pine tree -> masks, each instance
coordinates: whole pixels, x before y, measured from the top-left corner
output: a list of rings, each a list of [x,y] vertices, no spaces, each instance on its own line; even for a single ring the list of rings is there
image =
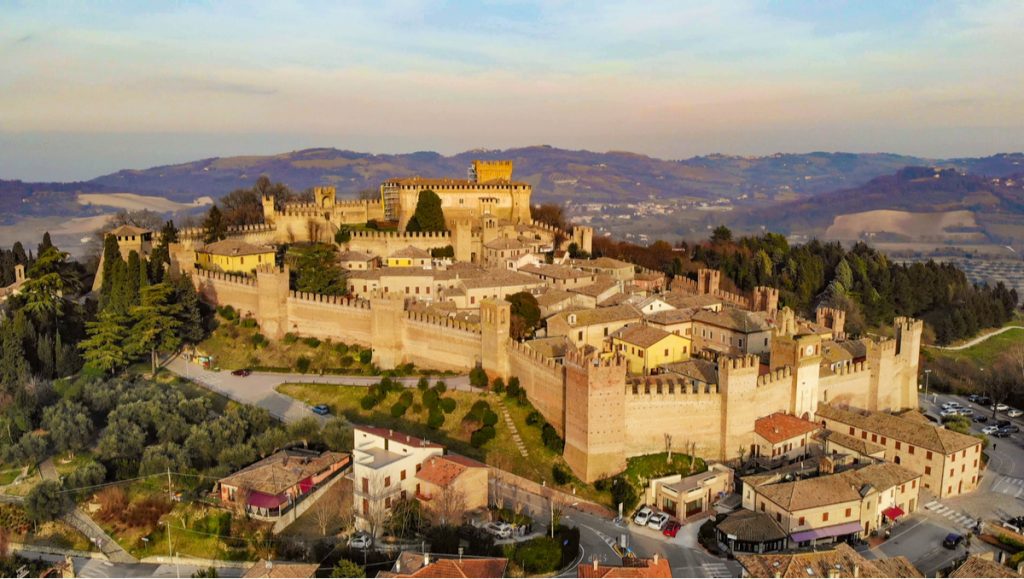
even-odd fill
[[[113,373],[128,364],[130,359],[125,347],[128,338],[127,325],[129,321],[127,317],[109,308],[100,313],[96,321],[86,323],[87,338],[79,342],[79,347],[83,354],[84,359],[88,365],[101,371]]]
[[[166,246],[179,241],[177,228],[174,224],[173,220],[168,220],[161,229],[160,238],[160,243]]]
[[[37,353],[38,367],[36,373],[46,379],[49,379],[53,377],[56,365],[52,337],[48,334],[41,334],[37,341]]]
[[[12,247],[12,252],[14,255],[16,264],[28,265],[29,261],[28,257],[22,244],[20,241],[16,241]]]
[[[12,323],[2,323],[0,327],[0,392],[8,396],[12,396],[16,389],[29,375],[29,367],[25,357],[21,339],[17,334]]]
[[[418,196],[417,203],[414,213],[406,227],[407,231],[422,231],[426,232],[439,231],[445,231],[446,229],[440,197],[436,193],[428,189],[420,192]]]
[[[174,294],[173,289],[167,282],[149,286],[143,289],[139,305],[131,309],[134,322],[131,333],[132,340],[130,351],[138,353],[149,351],[153,375],[157,369],[157,350],[173,351],[181,345],[180,331],[181,323],[179,318],[181,306],[173,300]]]
[[[38,247],[37,254],[41,256],[45,251],[55,246],[53,246],[49,232],[45,232],[42,240]]]
[[[226,223],[220,210],[217,205],[213,205],[209,211],[203,223],[203,228],[205,231],[204,243],[210,243],[224,239],[226,236]]]
[[[205,335],[200,299],[190,278],[186,276],[182,276],[175,285],[175,302],[180,305],[181,311],[178,317],[181,323],[180,337],[184,343],[194,344],[200,342]]]
[[[140,256],[136,251],[130,251],[127,263],[127,269],[125,281],[126,287],[126,293],[130,306],[134,306],[139,304],[140,287],[141,274],[142,275]]]

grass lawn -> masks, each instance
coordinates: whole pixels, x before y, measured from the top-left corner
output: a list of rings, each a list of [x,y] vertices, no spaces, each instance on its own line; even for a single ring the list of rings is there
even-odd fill
[[[963,350],[950,351],[931,348],[928,353],[933,356],[937,356],[966,361],[983,366],[990,366],[1004,353],[1014,346],[1024,344],[1024,330],[1018,329],[1012,329],[999,335],[990,338],[978,344]],[[1014,323],[1021,323],[1017,319]]]
[[[278,341],[270,341],[257,347],[252,340],[259,332],[258,327],[246,327],[245,323],[230,321],[217,315],[218,326],[209,337],[197,346],[197,351],[214,356],[215,365],[227,370],[246,368],[262,368],[286,371],[297,369],[300,357],[309,360],[309,372],[317,374],[321,371],[357,375],[371,375],[379,373],[371,364],[361,364],[360,353],[363,349],[357,346],[327,341],[320,342],[298,338],[288,338]]]
[[[12,483],[17,477],[21,473],[22,467],[10,467],[5,465],[5,466],[0,467],[0,486],[4,486]]]
[[[385,400],[369,411],[360,407],[360,401],[367,391],[366,387],[317,384],[284,384],[277,388],[282,393],[312,405],[324,403],[329,405],[333,414],[344,417],[353,423],[390,428],[442,444],[452,451],[471,457],[532,480],[552,485],[552,465],[559,464],[568,468],[561,456],[543,445],[540,428],[526,424],[526,418],[532,409],[528,406],[519,406],[514,401],[506,400],[505,405],[529,453],[528,459],[522,456],[512,438],[511,432],[501,415],[498,395],[491,393],[472,393],[449,391],[443,396],[456,400],[456,408],[436,431],[426,425],[428,413],[425,408],[416,413],[420,392],[414,389],[414,403],[402,417],[395,418],[390,415],[390,409],[400,396],[398,392],[391,392]],[[469,445],[471,430],[463,427],[462,421],[475,401],[485,399],[500,418],[495,426],[496,436],[479,449]],[[607,493],[600,493],[591,486],[575,481],[577,492],[582,497],[608,504],[611,500]],[[571,492],[571,485],[565,485],[564,489]]]
[[[65,454],[57,455],[53,456],[53,463],[59,475],[65,476],[73,472],[82,466],[92,461],[92,453],[87,451],[76,453],[73,458]]]
[[[42,481],[42,479],[37,466],[33,465],[29,470],[29,475],[17,484],[9,486],[4,489],[5,494],[20,496],[25,496],[37,484]]]
[[[649,479],[675,474],[680,474],[687,476],[691,461],[691,457],[682,453],[673,452],[671,463],[667,459],[667,453],[652,454],[634,457],[627,459],[627,468],[625,472],[626,479],[641,491]],[[696,474],[705,471],[707,467],[703,459],[697,458],[692,473]]]

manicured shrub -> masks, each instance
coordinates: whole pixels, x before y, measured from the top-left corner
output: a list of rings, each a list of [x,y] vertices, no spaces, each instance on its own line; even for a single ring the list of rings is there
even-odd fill
[[[394,404],[391,408],[390,413],[393,418],[398,418],[404,415],[408,407],[408,406],[399,401]]]
[[[234,321],[238,319],[238,313],[233,307],[229,305],[225,305],[217,308],[217,312],[220,316],[229,321]]]
[[[240,322],[240,326],[244,328],[257,328],[258,325],[255,319],[250,317],[247,317]]]
[[[517,390],[521,389],[520,379],[516,376],[510,377],[506,388],[514,388]]]
[[[313,337],[309,337],[304,339],[303,341],[308,347],[312,348],[316,348],[320,346],[321,342],[318,338]]]
[[[488,381],[486,373],[481,367],[477,366],[469,372],[469,380],[471,385],[478,388],[486,388],[488,384]]]
[[[435,384],[434,388],[440,396],[447,392],[447,386],[445,382],[439,379]]]
[[[542,429],[542,439],[546,447],[559,454],[563,453],[564,446],[564,442],[558,435],[556,430],[549,424],[545,424]]]
[[[624,512],[631,512],[639,500],[636,489],[623,477],[618,476],[611,479],[610,489],[614,506],[622,502]]]
[[[561,547],[557,540],[545,536],[535,538],[520,544],[516,547],[512,559],[518,563],[525,573],[529,575],[536,575],[547,574],[558,570],[562,559]]]
[[[482,421],[484,425],[490,427],[494,427],[498,422],[498,416],[493,410],[488,409],[483,412],[482,417]]]
[[[407,406],[411,405],[413,401],[413,394],[410,390],[406,390],[400,395],[399,400],[401,403]]]
[[[421,399],[424,406],[425,407],[431,410],[437,409],[438,407],[439,396],[436,390],[431,389],[424,391],[421,395]]]
[[[511,378],[505,388],[505,393],[507,397],[513,399],[517,398],[521,390],[521,389],[517,382],[514,383]]]
[[[534,410],[529,413],[526,418],[525,421],[527,425],[536,425],[542,422],[543,419],[541,415],[538,411]]]
[[[359,359],[362,364],[369,364],[372,360],[372,350],[362,350],[359,355]]]
[[[349,346],[342,342],[343,343],[338,343],[334,345],[334,350],[339,354],[343,355],[348,354],[349,350]]]
[[[432,408],[428,416],[427,426],[432,429],[437,429],[441,427],[444,423],[445,419],[444,415],[438,408]]]
[[[360,400],[360,405],[362,409],[366,410],[370,410],[374,408],[378,403],[378,399],[370,394],[368,394],[363,396]]]
[[[444,398],[440,400],[440,407],[442,411],[446,414],[450,414],[455,410],[456,406],[456,401],[452,398]]]
[[[552,477],[555,483],[559,485],[563,485],[569,483],[571,480],[571,473],[560,464],[554,464],[552,467]]]
[[[285,345],[292,345],[298,341],[298,336],[293,333],[288,332],[290,333],[286,333],[282,340]]]
[[[470,443],[474,448],[479,448],[495,437],[496,433],[493,427],[489,426],[485,426],[475,431],[471,435]]]
[[[299,356],[296,361],[296,366],[297,370],[301,373],[306,373],[309,371],[311,363],[310,359],[304,356]]]
[[[492,382],[491,387],[492,391],[498,394],[504,393],[506,387],[504,382],[501,377],[496,377]]]

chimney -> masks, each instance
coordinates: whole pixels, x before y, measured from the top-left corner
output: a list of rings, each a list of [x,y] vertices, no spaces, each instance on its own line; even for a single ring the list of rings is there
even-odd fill
[[[430,558],[429,553],[425,552],[423,554],[423,566],[425,567],[429,565],[430,563]]]
[[[655,553],[653,556],[653,561],[656,566],[659,562],[660,557],[658,553]]]
[[[597,558],[595,556],[592,562],[593,564],[593,570],[596,571],[599,569],[599,562]]]
[[[853,571],[852,576],[855,578],[859,578],[859,565],[854,563],[853,567]]]

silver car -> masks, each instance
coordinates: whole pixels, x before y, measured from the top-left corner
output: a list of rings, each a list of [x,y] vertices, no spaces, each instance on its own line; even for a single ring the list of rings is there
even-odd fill
[[[657,513],[652,515],[648,521],[647,526],[652,529],[658,530],[662,530],[669,518],[667,514],[661,513]]]

